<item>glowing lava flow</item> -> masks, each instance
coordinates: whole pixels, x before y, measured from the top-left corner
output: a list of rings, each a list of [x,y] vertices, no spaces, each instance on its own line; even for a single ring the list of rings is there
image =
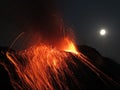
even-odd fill
[[[7,54],[6,54],[11,63],[14,65],[16,71],[19,78],[22,82],[22,84],[19,84],[19,82],[15,82],[14,77],[11,76],[11,81],[15,89],[21,89],[44,90],[55,90],[55,87],[57,90],[57,88],[61,90],[68,90],[69,88],[66,81],[66,73],[69,74],[70,77],[73,78],[73,82],[76,83],[77,83],[74,77],[74,75],[72,75],[72,71],[68,68],[68,64],[66,63],[74,63],[71,57],[69,57],[69,53],[66,53],[65,51],[74,53],[76,54],[77,52],[74,45],[71,41],[69,41],[70,43],[66,49],[62,51],[57,49],[56,48],[49,45],[42,44],[38,44],[31,47],[25,50],[19,52],[17,55],[7,52]],[[67,39],[67,43],[68,45],[68,41]]]
[[[14,52],[13,54],[9,52],[6,53],[7,57],[13,65],[14,67],[19,80],[15,80],[11,73],[9,74],[10,76],[11,82],[14,88],[14,89],[19,90],[17,89],[24,90],[57,90],[55,89],[64,90],[68,90],[70,89],[67,81],[66,80],[66,74],[73,80],[71,81],[77,85],[78,85],[77,81],[69,67],[68,63],[72,63],[75,67],[76,65],[76,64],[70,55],[70,54],[71,53],[75,55],[77,59],[93,71],[102,81],[106,83],[104,79],[99,76],[105,77],[105,78],[113,83],[118,84],[108,76],[101,71],[92,64],[87,57],[82,54],[83,53],[78,52],[75,45],[70,39],[66,38],[65,38],[61,47],[61,49],[58,49],[49,45],[40,43],[30,47],[30,48],[27,49],[19,52],[15,54]],[[71,52],[69,53],[65,53],[67,52]]]

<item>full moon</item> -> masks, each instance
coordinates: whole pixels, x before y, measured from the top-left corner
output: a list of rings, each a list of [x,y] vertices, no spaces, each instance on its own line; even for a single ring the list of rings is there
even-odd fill
[[[101,29],[99,33],[100,33],[101,36],[105,36],[106,34],[106,30],[105,29]]]

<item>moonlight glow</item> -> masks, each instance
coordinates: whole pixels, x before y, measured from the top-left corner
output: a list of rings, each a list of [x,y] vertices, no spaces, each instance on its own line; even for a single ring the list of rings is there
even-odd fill
[[[100,33],[101,36],[105,36],[106,34],[106,30],[105,29],[101,29],[99,33]]]

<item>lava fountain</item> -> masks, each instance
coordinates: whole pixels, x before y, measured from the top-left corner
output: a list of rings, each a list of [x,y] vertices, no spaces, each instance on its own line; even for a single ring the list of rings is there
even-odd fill
[[[68,90],[69,88],[66,81],[66,74],[67,74],[72,78],[74,83],[77,85],[77,81],[74,76],[72,72],[68,67],[68,63],[72,63],[75,64],[71,57],[70,58],[70,53],[77,55],[78,53],[77,48],[76,50],[75,44],[67,37],[63,39],[63,43],[61,44],[61,48],[57,48],[52,46],[48,44],[40,43],[38,43],[24,50],[20,51],[15,54],[8,52],[6,53],[7,57],[13,65],[17,74],[19,80],[18,81],[18,82],[14,80],[14,77],[12,77],[11,73],[9,73],[12,84],[15,89],[27,89],[38,90],[36,89],[43,90],[49,90],[47,89],[53,90],[58,89],[63,90]],[[21,83],[19,81],[20,79]],[[69,53],[67,53],[68,51]]]

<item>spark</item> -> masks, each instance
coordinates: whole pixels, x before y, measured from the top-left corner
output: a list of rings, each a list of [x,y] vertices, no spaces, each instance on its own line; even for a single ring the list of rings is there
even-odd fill
[[[9,49],[11,49],[16,42],[25,32],[23,32],[19,34],[14,40],[10,46]]]

